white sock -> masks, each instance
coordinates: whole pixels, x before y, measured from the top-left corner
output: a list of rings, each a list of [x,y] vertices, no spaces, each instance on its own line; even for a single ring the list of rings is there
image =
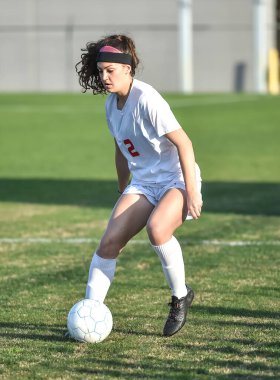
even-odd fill
[[[98,256],[96,252],[93,256],[89,271],[88,281],[87,284],[85,298],[97,300],[103,303],[114,277],[116,266],[116,259],[104,259]]]
[[[161,261],[162,267],[167,281],[171,289],[173,295],[179,298],[181,298],[187,295],[187,290],[185,280],[185,273],[184,262],[181,248],[179,243],[173,235],[170,240],[164,244],[159,246],[152,246],[156,252]]]

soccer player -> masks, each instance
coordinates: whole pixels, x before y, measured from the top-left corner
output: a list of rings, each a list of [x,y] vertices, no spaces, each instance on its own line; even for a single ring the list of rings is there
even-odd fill
[[[95,42],[88,43],[81,56],[81,60],[76,66],[80,84],[84,90],[92,90],[94,94],[110,93],[106,102],[106,116],[109,129],[115,141],[115,160],[118,179],[118,190],[121,195],[116,203],[104,234],[94,255],[90,266],[85,298],[94,299],[103,302],[114,277],[117,257],[130,239],[146,226],[150,243],[160,259],[165,277],[172,293],[170,311],[163,329],[163,336],[171,336],[181,329],[185,323],[188,310],[194,297],[194,292],[185,282],[184,262],[181,247],[174,235],[175,230],[187,219],[199,219],[202,205],[200,170],[195,161],[194,153],[191,141],[174,116],[168,104],[152,86],[134,78],[139,61],[133,40],[125,35],[112,35]]]

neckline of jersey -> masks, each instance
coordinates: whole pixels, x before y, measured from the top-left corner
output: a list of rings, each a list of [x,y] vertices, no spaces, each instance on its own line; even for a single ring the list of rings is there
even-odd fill
[[[134,87],[135,80],[133,77],[131,87],[127,98],[124,105],[122,109],[118,109],[117,104],[117,94],[115,94],[115,105],[117,112],[122,113],[120,114],[124,113],[125,110],[129,101],[131,94],[132,91]]]

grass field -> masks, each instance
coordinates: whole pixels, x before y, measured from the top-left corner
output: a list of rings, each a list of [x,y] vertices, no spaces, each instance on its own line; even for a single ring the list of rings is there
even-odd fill
[[[279,323],[280,177],[279,139],[280,135],[280,101],[278,97],[227,94],[185,96],[173,94],[165,95],[178,119],[193,141],[197,158],[203,177],[204,213],[199,221],[185,223],[175,234],[182,243],[186,264],[187,280],[196,292],[196,297],[185,328],[172,338],[163,338],[160,333],[168,311],[169,294],[158,259],[149,246],[145,230],[141,232],[127,247],[119,259],[116,276],[106,301],[113,314],[114,328],[108,339],[98,345],[81,344],[64,338],[67,314],[71,306],[83,297],[91,257],[117,198],[113,142],[107,130],[103,108],[105,98],[86,95],[0,94],[0,297],[0,379],[250,379],[280,379],[279,347]]]

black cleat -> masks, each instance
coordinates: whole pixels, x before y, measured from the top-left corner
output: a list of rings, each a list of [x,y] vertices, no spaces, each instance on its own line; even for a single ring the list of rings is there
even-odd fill
[[[186,286],[188,292],[186,296],[179,299],[175,296],[172,296],[171,303],[167,304],[170,306],[170,311],[163,330],[163,336],[171,336],[178,332],[185,324],[188,310],[189,306],[190,307],[194,297],[194,293],[192,289]]]

